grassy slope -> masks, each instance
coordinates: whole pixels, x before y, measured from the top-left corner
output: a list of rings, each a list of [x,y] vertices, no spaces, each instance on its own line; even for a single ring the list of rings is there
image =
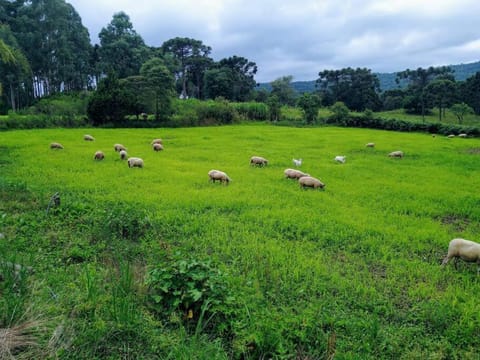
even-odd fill
[[[233,289],[250,315],[244,322],[244,340],[251,337],[263,354],[270,352],[293,354],[303,351],[326,353],[327,340],[336,334],[336,354],[341,358],[415,358],[472,357],[479,345],[480,309],[475,299],[480,289],[474,265],[440,271],[439,264],[452,237],[480,238],[478,189],[480,185],[479,155],[480,141],[476,139],[449,139],[425,135],[338,128],[293,129],[258,125],[184,129],[135,130],[108,130],[104,129],[16,131],[1,133],[1,143],[14,161],[0,167],[1,175],[10,182],[24,182],[33,197],[38,216],[42,218],[50,195],[59,190],[62,196],[62,207],[80,209],[83,202],[97,205],[130,203],[147,211],[157,225],[155,235],[129,247],[131,257],[147,265],[153,265],[165,246],[171,251],[178,249],[201,258],[208,258],[231,275]],[[22,217],[21,211],[0,206],[7,241],[0,249],[11,257],[13,252],[38,266],[33,281],[44,283],[65,299],[61,306],[50,308],[51,315],[67,314],[78,307],[84,290],[78,278],[90,262],[101,269],[113,250],[90,239],[79,244],[77,237],[93,236],[81,221],[66,219],[64,227],[43,229],[23,231],[12,217]],[[291,165],[292,157],[303,157],[302,169],[326,183],[326,191],[301,191],[296,183],[283,178],[283,170]],[[112,150],[115,142],[126,144],[130,155],[145,159],[145,169],[129,169]],[[208,183],[207,172],[213,168],[226,171],[234,181],[228,186]],[[248,165],[250,155],[265,156],[270,162],[267,168],[253,168]],[[155,137],[164,138],[165,152],[154,153],[148,143]],[[82,248],[83,262],[79,264],[64,262],[78,246]],[[93,154],[98,148],[106,152],[106,161],[93,162]],[[66,148],[62,151],[51,151],[47,145],[52,141],[60,141]],[[387,153],[399,149],[405,152],[405,159],[389,159]],[[347,163],[341,166],[333,162],[334,155],[347,155]],[[83,141],[81,135],[90,131],[97,140],[92,143]],[[41,246],[32,246],[24,237],[31,234]],[[363,145],[372,141],[378,145],[373,150]],[[94,250],[84,249],[90,244]]]

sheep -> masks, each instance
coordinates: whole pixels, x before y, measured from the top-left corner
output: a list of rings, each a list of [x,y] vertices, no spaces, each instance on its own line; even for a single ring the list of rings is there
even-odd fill
[[[100,151],[96,151],[94,155],[94,160],[102,160],[106,157],[105,156],[103,152],[99,150]]]
[[[252,156],[250,160],[250,165],[257,165],[261,167],[268,165],[268,160],[262,157],[256,156]]]
[[[310,175],[299,170],[293,169],[286,169],[284,172],[286,178],[293,179],[299,179],[302,177],[306,176],[310,176]]]
[[[142,168],[144,167],[144,163],[143,159],[136,157],[129,157],[127,161],[129,169],[130,168],[137,167]]]
[[[209,180],[214,183],[215,183],[216,180],[219,180],[220,182],[225,184],[228,185],[231,180],[227,174],[225,172],[217,170],[211,170],[208,172]]]
[[[315,189],[317,188],[324,189],[325,185],[324,183],[323,183],[319,180],[313,177],[309,176],[300,177],[298,181],[301,188],[310,187]]]
[[[461,133],[457,136],[461,138],[466,138],[467,136],[467,134],[465,133]]]
[[[122,145],[120,144],[116,144],[114,145],[114,149],[116,152],[120,152],[122,150],[126,150],[124,151],[128,150]]]
[[[334,161],[341,163],[345,163],[346,161],[346,156],[336,156],[334,159]]]
[[[160,143],[154,143],[153,146],[153,150],[157,152],[160,151],[162,151],[164,149],[162,144]]]
[[[371,142],[369,143],[368,144],[367,142],[366,147],[373,147],[371,148],[375,147],[375,143]]]
[[[87,135],[83,135],[85,136],[83,137],[85,141],[93,141],[95,140],[93,136],[86,134]]]
[[[154,144],[158,143],[163,145],[163,140],[159,138],[155,139],[151,142],[151,145],[155,145]]]
[[[56,142],[52,142],[50,145],[50,148],[53,149],[64,149],[63,145],[60,145],[62,144]]]
[[[119,151],[120,159],[122,160],[126,160],[128,155],[126,151],[127,150],[121,150]]]
[[[454,134],[450,134],[446,137],[449,138],[453,138],[456,136]]]
[[[292,159],[294,164],[296,167],[300,167],[302,165],[302,161],[304,161],[300,158],[301,159],[294,159],[296,158]]]
[[[478,263],[477,274],[480,273],[480,244],[472,241],[460,238],[455,238],[450,241],[448,248],[448,252],[446,256],[443,260],[441,266],[444,267],[448,263],[450,259],[455,258],[455,259],[460,258],[467,262],[474,262]],[[455,265],[456,267],[456,260]]]
[[[403,158],[404,154],[402,151],[394,151],[388,154],[390,155],[387,156],[392,157]]]

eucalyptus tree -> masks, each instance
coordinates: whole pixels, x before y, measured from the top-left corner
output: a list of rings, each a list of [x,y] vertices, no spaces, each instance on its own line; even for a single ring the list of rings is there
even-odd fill
[[[175,62],[174,75],[179,87],[180,97],[185,98],[196,94],[192,94],[188,90],[188,81],[192,82],[196,91],[198,95],[202,86],[203,76],[212,60],[208,57],[211,52],[211,47],[204,45],[202,41],[188,38],[177,37],[166,41],[162,45],[162,49],[165,56],[171,55]]]
[[[13,34],[7,25],[0,25],[0,96],[2,95],[4,86],[6,88],[8,95],[6,98],[9,105],[14,111],[18,109],[20,104],[20,95],[24,93],[27,88],[25,85],[31,83],[31,73],[29,63],[21,50]]]
[[[430,67],[426,69],[420,68],[413,70],[408,69],[396,74],[396,79],[397,83],[404,79],[408,82],[407,93],[408,98],[406,102],[409,111],[422,115],[422,119],[425,120],[425,114],[429,106],[429,99],[425,90],[429,83],[439,77],[446,79],[449,79],[448,75],[452,74],[451,68],[446,66],[441,67]]]
[[[135,31],[128,15],[122,11],[114,14],[110,23],[99,32],[100,45],[98,52],[101,72],[106,73],[114,71],[121,79],[129,76],[138,75],[142,64],[149,58],[150,50],[145,44],[141,36]]]
[[[7,1],[8,5],[0,15],[3,22],[9,25],[29,63],[32,70],[32,77],[36,96],[46,95],[60,91],[76,90],[85,88],[88,82],[89,68],[88,60],[91,46],[88,31],[82,24],[80,17],[73,7],[64,0],[18,0],[13,2]]]

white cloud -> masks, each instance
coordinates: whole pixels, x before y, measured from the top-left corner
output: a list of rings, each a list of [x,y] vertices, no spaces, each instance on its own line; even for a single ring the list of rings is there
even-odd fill
[[[96,0],[95,6],[83,0],[69,0],[79,13],[85,26],[89,29],[92,40],[97,43],[99,30],[110,22],[114,13],[124,11],[130,18],[135,29],[149,46],[160,46],[165,41],[177,36],[194,38],[211,47],[214,60],[235,55],[245,57],[258,64],[257,82],[271,81],[281,76],[292,75],[297,80],[314,80],[323,69],[349,67],[366,67],[375,72],[392,72],[422,66],[450,64],[480,60],[480,31],[477,18],[480,11],[480,0],[346,0],[342,1],[326,0],[267,0],[263,1],[237,0]]]

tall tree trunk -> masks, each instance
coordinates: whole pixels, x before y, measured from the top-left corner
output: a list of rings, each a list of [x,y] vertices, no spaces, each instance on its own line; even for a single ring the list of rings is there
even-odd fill
[[[10,100],[13,112],[16,112],[15,96],[14,89],[12,83],[9,84],[10,90]]]

